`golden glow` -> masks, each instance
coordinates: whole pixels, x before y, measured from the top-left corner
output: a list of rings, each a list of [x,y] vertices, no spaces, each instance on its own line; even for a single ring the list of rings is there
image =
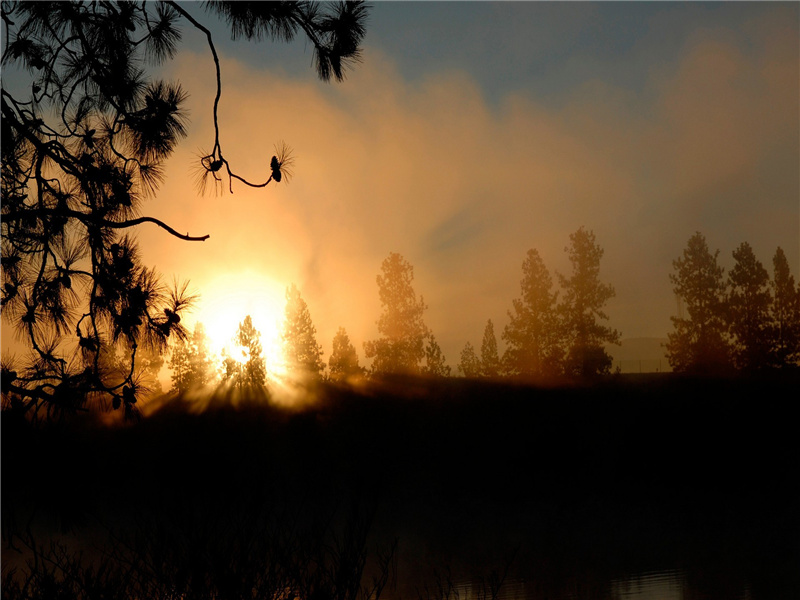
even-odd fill
[[[246,364],[250,359],[251,354],[249,348],[230,342],[226,347],[226,354],[241,364]]]
[[[238,296],[228,317],[225,294],[248,294],[250,274],[268,274],[267,295],[282,305],[285,285],[299,283],[327,358],[338,326],[345,327],[364,364],[363,343],[377,337],[375,322],[381,310],[375,279],[388,252],[400,252],[415,267],[415,288],[429,306],[425,319],[453,367],[467,338],[478,344],[487,317],[501,330],[519,289],[521,261],[528,249],[537,248],[550,272],[569,272],[564,247],[570,234],[583,225],[593,230],[605,252],[601,276],[618,290],[607,306],[612,326],[628,337],[662,337],[673,328],[674,297],[667,275],[689,236],[699,229],[730,259],[730,250],[746,239],[765,262],[777,246],[797,249],[797,179],[789,165],[796,165],[797,103],[797,33],[784,22],[764,22],[752,29],[750,42],[714,34],[713,40],[695,39],[656,69],[639,90],[599,81],[563,90],[563,103],[542,102],[522,90],[490,104],[478,84],[462,71],[446,71],[414,82],[404,79],[391,57],[375,52],[348,76],[347,84],[324,89],[301,79],[222,57],[225,85],[221,106],[227,157],[235,169],[252,180],[267,172],[275,141],[284,139],[295,149],[297,164],[293,181],[255,190],[234,182],[232,194],[197,196],[190,173],[196,148],[209,147],[215,133],[209,119],[193,119],[189,136],[177,149],[161,191],[154,215],[192,235],[211,234],[205,243],[187,243],[166,235],[159,227],[137,227],[144,263],[189,281],[203,295],[201,319],[220,350],[249,311],[267,342],[279,312],[262,316]],[[187,107],[191,115],[206,115],[216,93],[207,53],[184,53],[170,65],[171,73],[191,94]],[[763,182],[770,182],[770,203],[752,202]],[[218,284],[212,274],[235,273]],[[574,164],[580,164],[582,177],[574,177]],[[788,255],[796,272],[797,252]]]
[[[203,286],[201,297],[195,311],[196,321],[202,323],[208,337],[210,350],[220,358],[224,348],[227,355],[242,363],[250,359],[248,350],[237,345],[234,340],[239,324],[250,314],[254,327],[262,334],[260,339],[268,373],[272,377],[284,375],[280,336],[285,304],[285,288],[275,281],[254,272],[245,271],[219,276]]]

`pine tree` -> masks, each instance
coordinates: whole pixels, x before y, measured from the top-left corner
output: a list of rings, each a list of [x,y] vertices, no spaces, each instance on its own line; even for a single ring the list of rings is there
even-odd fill
[[[786,256],[782,249],[778,247],[773,258],[773,277],[771,281],[772,299],[770,309],[773,336],[772,341],[772,364],[778,367],[795,366],[800,362],[800,283],[796,289],[794,278],[791,274]]]
[[[481,372],[481,364],[473,346],[470,342],[467,342],[461,352],[460,361],[458,365],[458,370],[467,378],[476,378],[480,376]]]
[[[363,376],[364,372],[364,368],[359,365],[356,349],[351,342],[347,333],[343,327],[339,327],[337,332],[333,339],[333,347],[329,362],[330,379],[336,382],[343,382]]]
[[[667,357],[675,372],[719,372],[728,369],[730,350],[726,335],[726,299],[727,286],[724,276],[724,269],[717,263],[718,251],[711,255],[704,236],[699,231],[690,238],[681,258],[673,261],[674,273],[669,275],[675,294],[683,303],[688,317],[671,317],[675,330],[668,334]]]
[[[500,337],[507,343],[502,361],[506,372],[511,376],[526,379],[536,379],[560,374],[563,353],[561,332],[558,319],[557,306],[558,293],[552,291],[553,284],[552,279],[537,250],[530,249],[522,266],[524,275],[521,281],[521,298],[513,300],[513,311],[508,312],[509,320]]]
[[[212,380],[214,376],[213,362],[208,347],[208,341],[203,324],[198,321],[191,336],[186,340],[179,340],[172,347],[169,364],[172,373],[171,377],[173,391],[180,392],[201,388]]]
[[[431,333],[428,338],[428,342],[425,347],[425,365],[422,369],[423,374],[434,377],[449,377],[451,373],[451,368],[446,364],[446,360],[440,347],[433,334]]]
[[[376,374],[389,374],[393,373],[416,374],[420,372],[419,363],[425,355],[424,343],[429,331],[423,321],[423,312],[427,308],[422,298],[417,298],[412,286],[413,278],[413,267],[398,253],[391,253],[382,263],[382,275],[378,275],[377,280],[383,312],[377,323],[381,338],[364,343],[366,357],[373,359],[372,372]]]
[[[319,380],[325,367],[321,357],[323,353],[321,346],[316,339],[316,329],[313,324],[307,304],[294,284],[286,289],[286,301],[283,330],[281,336],[285,365],[290,374],[298,380]]]
[[[501,369],[501,364],[498,352],[497,342],[492,321],[489,319],[486,325],[481,346],[481,376],[492,379],[499,377]]]
[[[737,369],[748,371],[769,367],[770,359],[771,326],[769,313],[771,301],[769,289],[769,275],[761,263],[756,257],[750,245],[745,241],[733,253],[735,264],[728,277],[730,288],[727,304],[727,314],[729,322],[729,330],[732,336],[732,358]]]
[[[261,334],[253,325],[251,316],[247,315],[239,325],[233,340],[235,346],[232,351],[233,355],[223,352],[223,365],[224,371],[223,380],[230,383],[239,388],[262,388],[266,383],[266,367],[260,340]]]
[[[581,228],[570,236],[571,245],[565,249],[572,265],[572,273],[569,279],[559,274],[559,279],[564,292],[563,301],[559,308],[562,316],[562,330],[567,343],[567,352],[565,360],[565,371],[568,375],[584,377],[609,373],[612,361],[604,346],[607,343],[619,344],[620,336],[618,330],[599,324],[598,319],[609,320],[604,308],[607,301],[615,296],[614,288],[610,285],[601,283],[599,277],[600,261],[604,252],[596,243],[594,233]]]

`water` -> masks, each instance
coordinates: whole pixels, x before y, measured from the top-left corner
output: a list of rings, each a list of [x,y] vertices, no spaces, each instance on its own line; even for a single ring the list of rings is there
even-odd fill
[[[593,586],[587,582],[573,581],[567,584],[559,597],[563,600],[579,600],[588,596],[597,600],[685,600],[698,597],[696,591],[687,586],[686,575],[682,570],[667,570],[655,572],[646,572],[612,580],[605,585],[600,582]],[[537,600],[541,598],[553,598],[554,591],[542,590],[536,583],[523,579],[505,580],[496,595],[483,581],[473,582],[460,582],[455,586],[454,595],[459,600]],[[731,597],[730,600],[743,600],[749,596],[745,589],[741,594]]]
[[[580,600],[588,599],[601,600],[691,600],[720,597],[729,600],[749,600],[753,597],[747,584],[735,584],[730,581],[718,582],[717,587],[709,587],[708,582],[692,582],[692,576],[682,569],[666,569],[668,570],[637,573],[605,581],[591,581],[586,578],[577,578],[567,581],[562,581],[560,589],[543,585],[541,581],[526,579],[508,579],[503,581],[499,588],[493,588],[491,582],[484,579],[480,580],[460,581],[452,584],[452,588],[436,595],[455,600]]]
[[[621,600],[683,600],[686,586],[685,575],[682,571],[670,570],[660,572],[644,573],[612,581],[610,598],[617,598]]]

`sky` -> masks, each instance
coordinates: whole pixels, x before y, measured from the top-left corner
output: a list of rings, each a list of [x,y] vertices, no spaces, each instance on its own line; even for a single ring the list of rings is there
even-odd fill
[[[466,341],[479,348],[487,320],[492,319],[498,340],[519,290],[526,251],[537,248],[551,274],[570,274],[565,248],[580,226],[593,231],[604,252],[599,277],[617,290],[606,311],[622,338],[667,337],[677,305],[668,276],[690,237],[700,230],[727,271],[733,265],[732,251],[746,240],[769,272],[776,247],[784,248],[796,279],[800,262],[800,3],[376,2],[371,9],[362,60],[340,84],[317,81],[308,44],[234,41],[194,2],[184,6],[213,30],[222,65],[222,96],[219,111],[223,152],[238,173],[252,180],[265,180],[275,144],[285,140],[296,156],[292,181],[256,191],[234,183],[234,194],[199,196],[192,182],[198,152],[212,148],[213,61],[202,36],[186,28],[182,52],[165,67],[164,77],[179,81],[189,94],[190,133],[168,163],[167,180],[143,211],[186,233],[212,236],[205,243],[183,242],[150,225],[138,231],[144,263],[156,266],[167,281],[185,278],[202,297],[186,324],[201,319],[216,337],[251,313],[261,330],[272,330],[283,309],[285,288],[294,282],[307,303],[327,361],[336,329],[345,327],[364,365],[363,342],[379,336],[376,323],[381,311],[376,280],[383,259],[396,251],[414,266],[414,287],[428,306],[424,316],[454,371]]]

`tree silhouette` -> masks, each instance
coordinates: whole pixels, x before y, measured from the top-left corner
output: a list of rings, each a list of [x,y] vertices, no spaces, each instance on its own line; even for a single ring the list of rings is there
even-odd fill
[[[797,364],[800,360],[800,283],[795,289],[795,282],[790,270],[784,251],[778,247],[773,258],[773,277],[771,282],[772,298],[770,309],[770,314],[773,326],[772,357],[772,364],[779,367],[784,367]]]
[[[203,324],[198,321],[191,336],[184,340],[179,340],[172,346],[169,364],[172,373],[171,378],[173,391],[184,392],[194,389],[201,388],[212,380],[214,376],[214,369],[208,346],[208,341]]]
[[[190,5],[174,2],[145,3],[131,2],[2,2],[3,66],[29,75],[20,93],[2,87],[2,293],[0,299],[3,317],[14,323],[34,355],[29,365],[3,365],[3,397],[23,411],[69,412],[82,409],[91,395],[111,397],[113,406],[133,406],[139,389],[133,378],[137,349],[141,344],[163,352],[169,339],[185,340],[187,333],[180,323],[182,313],[193,301],[184,284],[165,289],[155,271],[142,265],[130,230],[149,222],[182,240],[201,241],[209,237],[184,234],[160,220],[140,213],[143,201],[154,196],[163,176],[163,163],[186,133],[185,92],[178,84],[156,80],[148,71],[174,56],[181,38],[181,22],[205,34],[217,75],[213,110],[214,146],[199,159],[200,180],[222,187],[224,173],[231,191],[234,180],[257,188],[283,179],[292,157],[283,144],[266,167],[265,181],[252,182],[235,172],[224,156],[218,117],[221,95],[220,62],[209,30],[190,13]],[[299,32],[310,41],[320,78],[341,80],[348,65],[358,59],[368,8],[358,1],[321,6],[311,2],[283,3],[208,2],[205,9],[228,22],[234,37],[290,40]],[[119,383],[105,377],[99,361],[105,347],[120,342],[128,349],[132,373]]]
[[[286,367],[293,376],[298,379],[319,379],[324,368],[321,346],[316,342],[316,329],[313,324],[307,305],[293,283],[286,291],[286,300],[283,330],[281,336],[283,347],[283,354]]]
[[[770,305],[770,315],[772,323],[772,352],[771,363],[777,367],[797,366],[800,361],[800,284],[795,288],[794,279],[789,268],[789,263],[786,259],[783,249],[779,246],[772,259],[773,273],[770,285],[772,292],[772,301]]]
[[[372,372],[378,374],[387,374],[398,373],[415,374],[420,372],[419,364],[425,354],[424,342],[429,332],[423,321],[423,312],[427,308],[422,298],[417,298],[412,286],[413,278],[413,268],[401,255],[392,252],[381,265],[382,275],[377,276],[380,300],[384,310],[377,323],[382,338],[364,343],[366,357],[373,359]]]
[[[333,347],[329,362],[330,379],[336,382],[343,382],[355,377],[361,377],[364,373],[364,368],[359,365],[356,349],[351,342],[345,329],[341,326],[333,338]]]
[[[422,368],[422,374],[435,377],[449,377],[451,373],[451,368],[446,364],[446,360],[440,347],[432,332],[428,337],[428,342],[425,346],[425,364]]]
[[[729,323],[729,330],[732,336],[732,356],[735,367],[740,370],[751,371],[768,366],[770,361],[771,327],[769,311],[771,302],[769,287],[769,276],[766,270],[756,257],[750,245],[745,241],[733,253],[735,264],[729,275],[730,292],[727,301],[727,312]]]
[[[260,340],[261,334],[253,325],[251,316],[247,315],[239,325],[236,334],[233,339],[235,345],[230,354],[223,350],[223,381],[227,382],[240,389],[251,388],[262,388],[266,382],[266,368]]]
[[[674,273],[669,275],[674,291],[684,304],[688,317],[671,317],[675,330],[669,333],[666,347],[668,360],[675,372],[718,372],[727,368],[729,364],[729,348],[726,337],[725,301],[727,289],[723,268],[717,264],[718,251],[711,255],[704,236],[697,231],[689,240],[681,258],[673,261]]]
[[[567,350],[565,361],[565,371],[568,375],[585,377],[610,372],[612,360],[604,348],[605,343],[619,344],[620,334],[615,329],[599,324],[598,319],[609,320],[603,309],[607,301],[615,295],[614,287],[601,283],[599,277],[600,261],[604,252],[596,243],[594,233],[581,228],[570,236],[570,246],[565,248],[572,266],[572,273],[569,279],[559,274],[559,279],[564,292],[563,301],[559,307],[562,317],[562,324]]]
[[[481,346],[481,373],[483,377],[490,378],[497,378],[501,373],[501,364],[498,352],[497,342],[492,321],[489,318],[485,328]]]
[[[480,376],[481,372],[481,364],[473,346],[470,342],[467,342],[461,352],[460,361],[458,365],[458,370],[467,378],[475,378]]]
[[[534,379],[560,374],[560,362],[563,355],[562,336],[558,320],[557,305],[558,292],[552,291],[553,281],[537,250],[530,249],[523,264],[523,277],[521,281],[521,298],[513,300],[513,311],[508,312],[509,322],[504,329],[501,337],[506,343],[506,349],[503,355],[504,367],[509,375],[526,379]]]

